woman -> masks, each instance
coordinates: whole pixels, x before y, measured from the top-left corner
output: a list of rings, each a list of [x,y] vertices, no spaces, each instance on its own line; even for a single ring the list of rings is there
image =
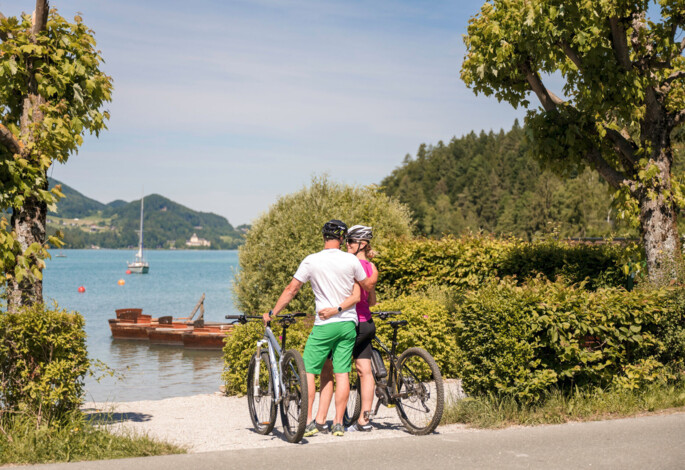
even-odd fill
[[[368,292],[361,288],[361,298],[356,307],[358,318],[358,332],[353,352],[356,368],[360,381],[361,405],[361,412],[357,422],[348,427],[347,432],[357,431],[368,432],[372,430],[368,418],[373,402],[375,384],[371,364],[371,341],[375,335],[376,329],[369,307],[376,304],[375,288]],[[375,287],[378,276],[378,272],[375,266],[370,260],[375,254],[371,248],[370,242],[372,238],[372,228],[361,225],[355,225],[348,230],[347,239],[347,252],[356,255],[370,280]]]

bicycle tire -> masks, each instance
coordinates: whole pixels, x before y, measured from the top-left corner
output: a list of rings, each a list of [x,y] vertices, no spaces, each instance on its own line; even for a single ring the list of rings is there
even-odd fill
[[[270,367],[270,360],[267,352],[263,351],[261,355],[259,374],[259,384],[255,388],[256,354],[252,356],[248,367],[247,380],[247,397],[250,416],[256,432],[264,435],[268,434],[273,430],[276,420],[276,406],[274,395],[273,379]]]
[[[290,349],[285,352],[283,356],[283,375],[282,379],[285,386],[285,392],[281,402],[280,408],[284,434],[288,442],[295,443],[301,440],[305,431],[306,425],[308,398],[308,388],[305,368],[302,356],[297,350]]]
[[[424,435],[432,433],[440,422],[444,407],[444,389],[442,377],[436,362],[432,356],[424,349],[413,347],[403,352],[399,358],[396,379],[397,394],[395,400],[397,412],[402,423],[411,434],[418,435]]]
[[[360,380],[358,376],[352,385],[351,385],[346,409],[343,418],[343,424],[346,429],[357,421],[361,413],[361,401]]]

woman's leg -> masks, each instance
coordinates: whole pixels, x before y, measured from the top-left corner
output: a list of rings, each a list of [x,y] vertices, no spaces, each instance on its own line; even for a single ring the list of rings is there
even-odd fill
[[[368,423],[368,420],[366,419],[365,412],[370,412],[373,404],[375,385],[375,380],[372,373],[371,360],[360,358],[356,360],[356,367],[358,375],[360,379],[361,407],[361,413],[358,422],[360,425],[364,425]]]

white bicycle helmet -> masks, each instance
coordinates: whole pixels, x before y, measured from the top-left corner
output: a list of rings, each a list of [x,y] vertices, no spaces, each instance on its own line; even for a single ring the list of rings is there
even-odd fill
[[[372,231],[372,227],[365,226],[361,225],[355,225],[349,229],[347,233],[347,240],[364,241],[370,241],[373,237]]]

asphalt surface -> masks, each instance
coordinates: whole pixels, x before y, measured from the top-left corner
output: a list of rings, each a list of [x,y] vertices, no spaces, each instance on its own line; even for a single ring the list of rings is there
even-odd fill
[[[316,443],[316,436],[309,438],[306,443],[274,448],[233,450],[181,455],[32,466],[37,469],[72,470],[90,469],[109,470],[149,469],[153,470],[212,469],[331,469],[340,470],[349,468],[362,469],[481,469],[563,469],[587,468],[616,469],[685,469],[685,413],[677,413],[607,421],[531,427],[520,427],[497,430],[443,432],[426,437],[405,436],[388,439],[370,440],[347,440],[342,436],[339,442]]]

